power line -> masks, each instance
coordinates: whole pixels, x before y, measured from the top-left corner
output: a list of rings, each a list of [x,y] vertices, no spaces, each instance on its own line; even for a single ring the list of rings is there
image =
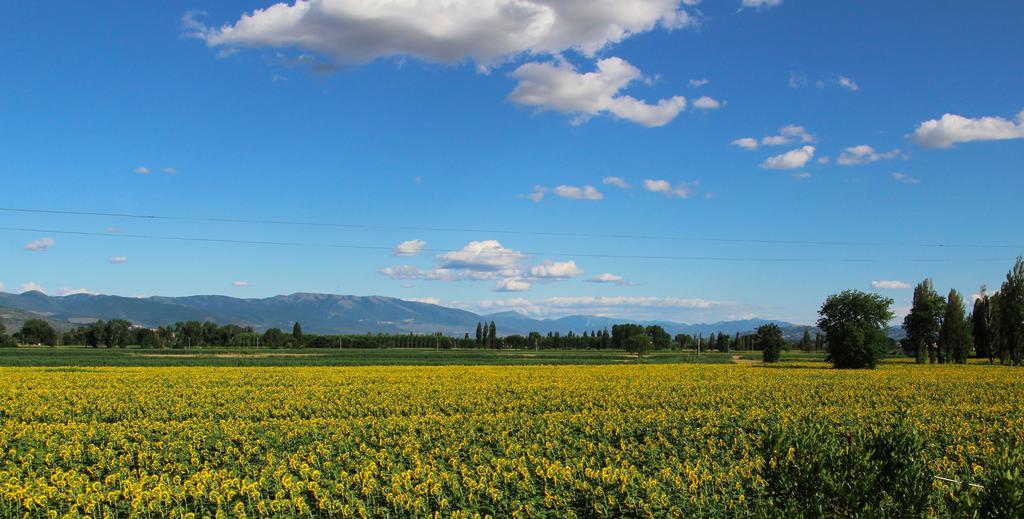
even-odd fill
[[[453,232],[562,237],[678,241],[790,245],[828,246],[889,247],[1007,249],[1024,249],[1023,245],[991,244],[967,244],[859,241],[739,238],[721,237],[695,237],[631,234],[612,234],[475,228],[386,225],[373,224],[237,218],[107,212],[57,210],[44,209],[0,207],[0,212],[16,213],[106,217],[130,219],[239,224],[295,226],[433,232]]]
[[[488,255],[516,255],[628,259],[692,261],[768,262],[819,263],[941,263],[1013,261],[1013,258],[899,258],[893,259],[871,258],[809,258],[787,257],[740,257],[718,256],[635,255],[595,253],[535,251],[506,250],[488,251]],[[394,247],[369,245],[283,241],[255,240],[138,234],[117,233],[17,227],[0,227],[0,231],[23,232],[95,237],[189,242],[294,247],[392,251]],[[425,248],[420,251],[440,254],[460,252],[460,249],[447,249]]]

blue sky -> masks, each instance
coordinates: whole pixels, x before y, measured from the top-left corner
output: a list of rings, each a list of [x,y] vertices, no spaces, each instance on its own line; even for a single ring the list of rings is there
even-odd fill
[[[539,317],[583,313],[693,322],[755,316],[811,322],[825,295],[847,288],[876,290],[909,307],[910,285],[931,276],[939,289],[975,293],[982,282],[996,287],[1023,246],[1024,66],[1024,6],[1020,2],[731,0],[727,1],[624,0],[606,3],[577,0],[494,0],[438,9],[442,2],[343,2],[168,2],[14,3],[0,22],[5,73],[0,80],[0,162],[5,208],[354,224],[350,228],[0,212],[0,227],[40,231],[0,230],[0,282],[8,293],[40,286],[52,295],[77,291],[124,295],[224,294],[246,298],[305,291],[421,299],[483,312],[517,310]],[[138,239],[130,235],[371,246],[365,249]],[[970,244],[990,247],[923,247],[918,244]]]

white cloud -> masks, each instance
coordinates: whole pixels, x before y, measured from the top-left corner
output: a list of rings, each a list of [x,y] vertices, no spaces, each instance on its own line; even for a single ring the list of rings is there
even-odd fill
[[[31,251],[47,251],[55,245],[55,241],[53,238],[45,237],[39,239],[33,240],[27,243],[24,248]]]
[[[709,83],[709,80],[705,78],[699,79],[690,79],[688,83],[691,88],[699,88]]]
[[[827,156],[822,156],[817,159],[817,163],[822,165],[827,164],[830,162],[830,158]]]
[[[415,302],[434,305],[441,305],[441,300],[435,297],[425,297],[421,298],[402,298],[406,301]]]
[[[545,195],[548,190],[546,187],[538,185],[534,187],[532,192],[526,195],[526,199],[527,198],[536,203],[542,201]]]
[[[749,137],[737,139],[731,142],[731,145],[737,146],[749,150],[755,150],[758,148],[759,144],[757,140]]]
[[[844,166],[865,164],[875,162],[881,160],[888,160],[893,159],[899,156],[900,150],[896,149],[882,153],[876,152],[873,147],[866,145],[859,145],[844,149],[837,160],[837,163]]]
[[[423,250],[426,245],[425,241],[416,239],[418,240],[410,240],[404,241],[395,246],[391,254],[394,256],[416,256]]]
[[[911,185],[915,185],[920,183],[919,179],[906,174],[901,172],[895,172],[891,175],[893,179],[898,182]]]
[[[128,258],[125,256],[112,256],[108,258],[108,262],[112,264],[123,264],[127,262]]]
[[[245,288],[250,286],[250,282],[243,280],[236,280],[232,282],[232,286],[239,288]]]
[[[166,167],[161,170],[166,174],[173,175],[178,173],[177,169],[173,167]]]
[[[839,76],[838,80],[838,84],[842,87],[850,91],[859,91],[859,86],[853,80],[848,77],[844,76]]]
[[[532,267],[529,271],[530,277],[536,279],[567,279],[582,274],[583,270],[577,266],[573,260],[559,262],[545,261],[538,265]]]
[[[874,289],[899,290],[912,288],[910,284],[902,281],[892,280],[877,280],[871,282],[871,287]]]
[[[761,167],[767,169],[795,169],[804,167],[813,156],[815,151],[815,146],[806,145],[798,149],[795,149],[782,154],[770,157],[761,164]]]
[[[803,126],[795,125],[788,125],[779,128],[777,135],[766,136],[761,139],[761,144],[768,146],[776,146],[789,144],[793,142],[810,143],[815,142],[815,137],[808,132]]]
[[[0,291],[6,290],[4,289],[6,288],[5,286],[1,281],[0,284]]]
[[[471,241],[460,250],[437,255],[441,268],[447,269],[461,269],[475,271],[499,271],[516,267],[524,257],[522,253],[506,248],[499,242],[495,240]]]
[[[540,110],[552,110],[573,116],[573,124],[580,124],[592,117],[604,113],[648,127],[664,126],[686,108],[686,98],[678,96],[659,100],[656,104],[650,104],[627,95],[621,95],[620,91],[634,81],[644,78],[638,69],[620,58],[612,57],[597,61],[597,70],[580,74],[567,62],[552,63],[544,62],[532,62],[521,65],[511,75],[518,80],[518,84],[509,96],[510,100],[518,104],[536,107]]]
[[[520,292],[528,290],[531,288],[531,283],[518,278],[508,278],[497,281],[491,291],[500,292]]]
[[[643,296],[562,296],[539,299],[514,298],[478,301],[473,303],[452,302],[452,306],[488,313],[512,310],[532,317],[553,317],[577,314],[581,314],[638,319],[681,319],[681,315],[705,315],[704,312],[736,307],[734,303],[715,301],[698,298],[670,298]]]
[[[721,107],[721,103],[718,101],[708,96],[703,96],[693,101],[693,106],[695,109],[712,110],[717,109]]]
[[[792,177],[798,180],[804,180],[812,178],[812,174],[808,172],[796,172],[792,174]]]
[[[136,171],[134,172],[141,174],[148,174],[152,171],[147,167],[143,166],[139,166],[133,170]]]
[[[29,281],[22,284],[19,288],[19,293],[23,293],[32,291],[36,291],[44,293],[47,293],[47,289],[39,285],[34,282]]]
[[[916,143],[927,148],[950,148],[956,143],[979,141],[986,141],[1003,140],[1024,138],[1024,110],[1017,115],[1017,123],[1001,117],[990,117],[970,118],[948,113],[943,115],[941,119],[935,120],[930,120],[920,123],[911,137]]]
[[[668,181],[660,179],[645,179],[643,182],[643,188],[648,191],[652,192],[661,193],[670,197],[677,197],[682,199],[686,199],[690,197],[693,191],[690,185],[684,182],[677,184],[674,188]]]
[[[746,8],[765,9],[777,6],[781,4],[783,0],[742,0],[741,4],[741,8]]]
[[[592,0],[485,0],[475,1],[419,0],[394,1],[384,0],[312,0],[277,4],[242,15],[236,22],[218,27],[209,27],[198,21],[196,12],[186,13],[181,22],[186,35],[204,40],[209,47],[258,47],[297,48],[325,55],[341,63],[363,63],[382,58],[409,56],[431,62],[455,63],[470,59],[484,68],[519,55],[556,55],[571,48],[589,57],[609,45],[657,28],[676,29],[697,23],[680,5],[680,0],[621,0],[596,2]]]
[[[606,272],[594,276],[587,280],[586,281],[590,283],[607,284],[614,284],[624,286],[632,285],[632,282],[622,276]]]
[[[615,176],[607,176],[602,179],[602,183],[606,185],[611,185],[623,189],[628,189],[631,187],[623,178]]]
[[[80,294],[92,294],[92,292],[85,288],[61,288],[58,292],[58,296],[64,296]]]
[[[581,187],[565,185],[560,185],[553,188],[552,192],[558,196],[564,198],[580,200],[589,200],[594,201],[603,199],[603,194],[591,185],[585,185]]]

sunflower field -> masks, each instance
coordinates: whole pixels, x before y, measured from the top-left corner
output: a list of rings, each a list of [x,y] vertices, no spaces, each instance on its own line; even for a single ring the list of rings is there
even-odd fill
[[[681,365],[439,367],[239,367],[0,368],[0,517],[680,517],[857,516],[868,517],[1017,516],[1024,514],[1024,370],[982,365],[918,366],[893,362],[873,371],[837,371],[811,363],[767,367],[755,365]]]

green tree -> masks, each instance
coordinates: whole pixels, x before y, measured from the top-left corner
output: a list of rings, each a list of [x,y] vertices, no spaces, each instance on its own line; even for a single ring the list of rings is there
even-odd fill
[[[121,319],[117,319],[106,322],[106,328],[104,336],[106,346],[109,348],[117,347],[122,348],[126,347],[131,338],[131,325],[129,321]]]
[[[653,343],[648,335],[642,333],[640,334],[631,335],[625,342],[626,351],[636,354],[639,359],[653,348]]]
[[[975,301],[971,317],[972,325],[972,331],[974,346],[977,357],[992,360],[992,343],[991,316],[991,306],[985,285],[982,284],[978,298]]]
[[[0,321],[0,347],[12,347],[16,346],[16,342],[11,337],[7,335],[7,330],[5,325]]]
[[[57,331],[47,321],[39,319],[28,319],[23,325],[17,337],[22,344],[38,344],[50,346],[55,346],[57,343]]]
[[[1013,365],[1020,365],[1024,359],[1024,257],[1018,257],[1013,268],[1009,271],[999,293],[1000,298],[998,307],[999,315],[1001,345],[1003,352],[1002,359]]]
[[[671,344],[671,337],[669,333],[664,330],[664,328],[658,325],[650,325],[645,328],[645,333],[650,338],[655,349],[668,349]]]
[[[483,326],[481,322],[477,323],[475,338],[476,336],[476,344],[479,345],[483,343]]]
[[[774,363],[779,361],[782,349],[785,344],[785,340],[783,336],[782,331],[776,324],[771,323],[760,326],[757,330],[754,339],[756,349],[762,350],[764,363]]]
[[[965,363],[971,349],[971,341],[970,322],[967,318],[963,299],[954,288],[949,293],[947,302],[945,306],[945,313],[939,335],[939,363]]]
[[[611,337],[611,342],[614,348],[625,349],[627,348],[627,342],[632,336],[645,334],[645,328],[638,324],[617,324],[612,326]]]
[[[287,339],[285,333],[277,328],[270,328],[264,332],[262,339],[264,345],[269,348],[279,348],[285,346]]]
[[[894,300],[875,294],[871,294],[855,290],[847,290],[828,297],[819,311],[818,327],[825,332],[826,348],[828,352],[827,359],[835,368],[846,369],[873,368],[889,344],[884,331],[886,325],[894,316],[890,308]]]
[[[916,286],[914,290],[912,308],[903,321],[903,327],[906,333],[908,342],[917,362],[924,363],[926,354],[933,364],[936,360],[938,336],[944,309],[944,302],[941,296],[935,292],[930,279],[925,279]]]
[[[489,325],[487,333],[488,337],[488,347],[494,347],[497,343],[496,329],[496,325],[494,321],[491,321]]]
[[[303,334],[301,325],[297,320],[293,326],[292,333],[292,337],[295,347],[302,347],[303,343]]]
[[[800,347],[801,351],[809,352],[812,348],[812,342],[810,337],[809,328],[805,328],[802,338],[800,342]]]

